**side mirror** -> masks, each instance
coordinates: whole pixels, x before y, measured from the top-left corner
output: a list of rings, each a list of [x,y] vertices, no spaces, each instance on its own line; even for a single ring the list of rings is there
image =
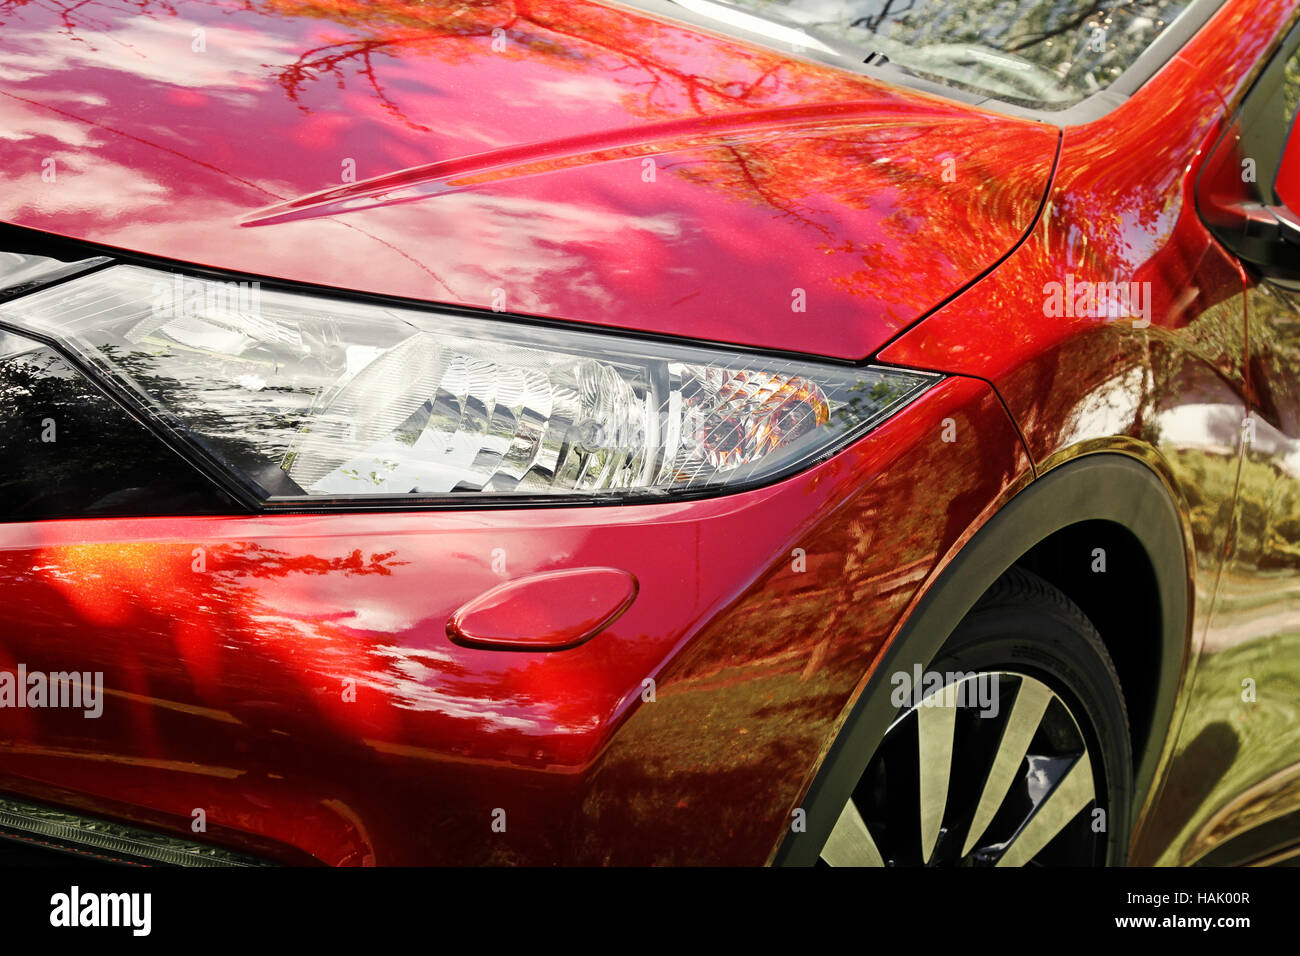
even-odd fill
[[[1300,288],[1300,126],[1293,125],[1289,136],[1283,118],[1281,76],[1270,85],[1267,77],[1260,83],[1267,88],[1261,96],[1249,95],[1243,109],[1212,150],[1196,184],[1196,208],[1212,234],[1232,252],[1263,275],[1289,287]]]
[[[1253,168],[1253,157],[1240,157],[1230,131],[1207,165],[1197,188],[1198,209],[1208,228],[1226,247],[1265,276],[1287,283],[1300,282],[1300,215],[1293,210],[1300,210],[1300,136],[1290,136],[1275,180],[1268,182],[1251,182],[1248,177]]]

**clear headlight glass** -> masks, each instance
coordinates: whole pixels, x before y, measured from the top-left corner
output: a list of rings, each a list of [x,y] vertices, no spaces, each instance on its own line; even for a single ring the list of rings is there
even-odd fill
[[[881,367],[859,368],[642,340],[615,335],[262,289],[254,283],[223,282],[119,264],[0,305],[0,321],[55,337],[157,424],[231,474],[262,500],[392,497],[534,496],[619,497],[732,490],[776,479],[825,457],[905,405],[938,380],[933,374]]]

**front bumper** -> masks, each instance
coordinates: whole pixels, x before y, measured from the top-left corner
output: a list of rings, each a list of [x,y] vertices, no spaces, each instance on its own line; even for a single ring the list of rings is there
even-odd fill
[[[288,863],[761,863],[770,860],[840,721],[923,584],[995,508],[1030,477],[1019,436],[989,385],[952,377],[841,454],[780,484],[733,496],[670,504],[449,512],[72,520],[0,525],[0,670],[103,672],[103,713],[39,707],[0,709],[0,791],[192,837],[201,809],[207,841]],[[447,621],[458,607],[502,581],[550,569],[593,566],[623,568],[639,581],[638,598],[606,631],[568,651],[500,651],[458,646],[446,637]]]

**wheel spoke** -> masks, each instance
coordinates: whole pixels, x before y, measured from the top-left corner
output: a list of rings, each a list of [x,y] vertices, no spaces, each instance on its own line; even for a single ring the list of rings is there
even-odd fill
[[[883,867],[883,860],[871,835],[854,802],[851,798],[845,806],[821,853],[821,859],[831,866],[838,867],[858,866],[863,867]]]
[[[996,866],[1096,864],[1103,859],[1106,835],[1090,830],[1083,812],[1089,805],[1108,809],[1106,787],[1094,775],[1085,732],[1066,701],[1045,679],[1014,670],[992,669],[969,674],[946,674],[949,683],[916,700],[890,723],[821,851],[821,861],[831,866]],[[987,710],[1001,688],[1006,694],[1006,711]],[[994,681],[992,698],[974,682]]]
[[[1094,782],[1088,755],[1086,751],[1079,756],[1066,774],[1035,808],[1031,816],[1014,837],[996,866],[1021,866],[1027,863],[1062,830],[1085,807],[1095,799]]]
[[[951,770],[952,750],[956,713],[956,684],[950,684],[923,700],[917,708],[921,843],[923,861],[928,863],[935,849],[946,805]]]
[[[1031,678],[1022,678],[1011,712],[1003,729],[999,744],[968,832],[962,852],[963,857],[970,853],[993,819],[1006,797],[1053,695],[1045,685]]]

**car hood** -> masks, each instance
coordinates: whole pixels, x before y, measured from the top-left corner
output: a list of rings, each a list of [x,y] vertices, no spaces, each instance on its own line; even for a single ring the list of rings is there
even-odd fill
[[[366,292],[751,346],[861,359],[998,261],[1030,228],[1048,185],[1059,135],[1049,126],[981,111],[608,5],[584,2],[238,0],[233,3],[87,0],[72,6],[0,4],[0,221],[134,252],[249,274]]]

